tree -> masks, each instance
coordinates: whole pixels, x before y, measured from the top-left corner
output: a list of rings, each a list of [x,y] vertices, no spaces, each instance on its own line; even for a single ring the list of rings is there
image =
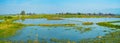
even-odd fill
[[[20,15],[25,15],[25,11],[21,11]]]
[[[81,13],[78,13],[76,14],[81,15]]]
[[[20,15],[23,15],[19,18],[23,20],[25,19],[25,13],[26,15],[25,11],[21,11]]]
[[[99,15],[103,15],[103,13],[99,13]]]

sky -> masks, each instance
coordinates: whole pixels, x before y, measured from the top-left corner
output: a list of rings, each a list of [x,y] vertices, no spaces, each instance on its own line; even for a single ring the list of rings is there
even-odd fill
[[[28,13],[63,13],[61,12],[66,13],[64,12],[77,13],[79,12],[84,13],[109,13],[120,14],[120,0],[0,0],[0,14],[14,14],[19,13],[23,10],[27,12]]]

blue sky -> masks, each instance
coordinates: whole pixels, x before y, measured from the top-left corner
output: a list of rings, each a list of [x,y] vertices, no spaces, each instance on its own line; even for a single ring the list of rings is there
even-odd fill
[[[120,14],[120,0],[0,0],[0,14],[11,14],[20,13],[20,11],[25,10],[28,14],[29,12],[34,13],[53,13],[68,12],[75,13],[79,12],[84,13],[96,13],[100,12],[105,13],[111,13]]]

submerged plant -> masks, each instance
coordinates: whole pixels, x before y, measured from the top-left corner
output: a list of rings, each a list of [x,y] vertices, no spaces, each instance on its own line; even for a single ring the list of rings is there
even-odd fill
[[[84,31],[90,31],[92,29],[90,28],[85,28]]]

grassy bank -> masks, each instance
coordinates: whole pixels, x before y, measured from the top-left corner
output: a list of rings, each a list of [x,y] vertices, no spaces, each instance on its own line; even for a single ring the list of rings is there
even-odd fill
[[[0,26],[0,38],[4,38],[15,35],[17,30],[21,29],[23,26],[23,24],[17,23],[1,23]]]
[[[47,19],[52,18],[57,19],[53,17],[57,17],[58,19],[63,18],[109,18],[113,17],[114,18],[119,18],[115,16],[109,16],[105,15],[107,16],[103,15],[105,16],[95,15],[83,15],[85,14],[77,15],[72,14],[74,15],[63,15],[51,14],[37,14],[33,15],[19,15],[7,16],[0,16],[0,19],[9,18],[18,18],[19,19],[21,17],[25,19],[31,18],[35,19],[33,18],[49,18]]]

